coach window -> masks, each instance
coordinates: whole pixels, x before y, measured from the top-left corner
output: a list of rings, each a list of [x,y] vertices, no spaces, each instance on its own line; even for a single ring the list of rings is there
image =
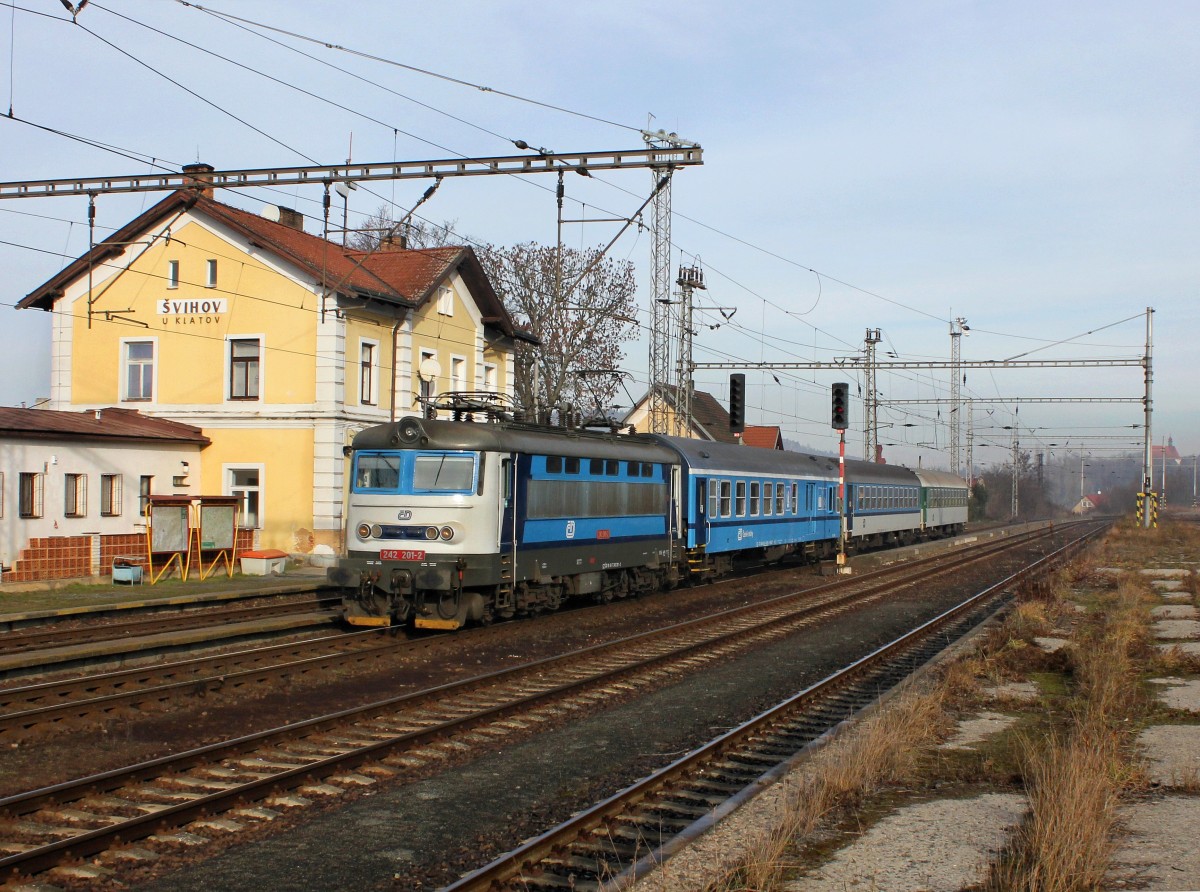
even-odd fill
[[[707,483],[708,491],[708,513],[709,517],[717,517],[719,512],[718,489],[718,481],[710,478]]]
[[[720,517],[731,517],[731,482],[723,479],[720,483]]]
[[[769,516],[773,515],[773,484],[770,482],[765,482],[763,485],[762,509],[764,515]]]
[[[784,491],[785,491],[784,484],[776,482],[775,487],[775,513],[778,515],[784,515],[784,504],[785,500]]]
[[[605,474],[608,476],[615,476],[619,475],[619,461],[615,460],[606,460]]]
[[[580,473],[580,459],[577,457],[568,457],[565,461],[565,472],[568,474],[574,474],[576,475]]]
[[[798,496],[799,494],[798,483],[794,482],[790,486],[791,512],[799,515],[800,507]]]
[[[589,465],[589,473],[593,475],[603,475],[604,471],[604,461],[600,459],[591,459]]]
[[[750,512],[751,516],[759,516],[760,483],[757,480],[750,483]]]
[[[546,472],[554,474],[561,473],[563,468],[563,460],[561,456],[548,456],[546,459]]]
[[[735,496],[735,510],[736,516],[742,517],[746,516],[746,482],[742,480],[736,481]]]

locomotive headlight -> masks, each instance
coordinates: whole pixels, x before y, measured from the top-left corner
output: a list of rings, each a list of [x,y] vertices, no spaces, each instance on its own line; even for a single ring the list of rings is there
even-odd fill
[[[454,536],[454,530],[449,526],[443,526],[440,531],[441,540],[450,541]]]
[[[366,523],[361,523],[357,526],[356,531],[357,535],[360,540],[366,540],[371,536],[372,529],[370,525]]]
[[[428,540],[434,540],[438,538],[439,534],[439,529],[435,526],[430,526],[425,531],[425,538]]]
[[[371,531],[371,535],[375,538],[382,538],[383,532],[382,526],[378,524],[373,524],[370,529]]]

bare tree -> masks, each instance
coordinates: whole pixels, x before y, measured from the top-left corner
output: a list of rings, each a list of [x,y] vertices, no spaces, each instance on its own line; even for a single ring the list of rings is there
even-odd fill
[[[389,236],[397,244],[412,249],[433,248],[466,243],[468,239],[454,232],[457,221],[443,221],[440,225],[421,219],[409,219],[398,224],[391,214],[392,208],[386,204],[381,204],[374,213],[365,219],[362,226],[348,235],[347,244],[351,249],[368,252],[378,249],[383,239]]]
[[[623,344],[636,333],[634,268],[632,263],[604,257],[599,249],[581,250],[540,245],[532,242],[508,247],[487,246],[476,249],[493,285],[516,322],[526,326],[541,342],[538,347],[519,342],[516,353],[516,401],[528,413],[570,406],[586,415],[604,414],[620,382],[615,370],[623,357]]]

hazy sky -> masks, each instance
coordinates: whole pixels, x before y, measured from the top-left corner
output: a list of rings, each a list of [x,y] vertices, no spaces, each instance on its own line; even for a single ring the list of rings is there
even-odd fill
[[[948,359],[950,319],[967,319],[962,358],[1131,359],[1144,353],[1146,307],[1154,307],[1154,442],[1172,434],[1181,453],[1200,452],[1194,362],[1198,325],[1200,5],[1194,2],[904,2],[693,4],[444,2],[414,15],[397,3],[219,1],[203,10],[170,0],[106,0],[87,4],[75,24],[57,0],[0,1],[0,103],[0,181],[141,173],[200,160],[222,169],[344,162],[403,160],[517,154],[512,139],[563,152],[642,147],[641,128],[664,128],[703,145],[705,165],[679,171],[673,185],[672,265],[701,263],[709,287],[698,295],[696,361],[780,362],[850,357],[862,350],[866,328],[881,328],[880,359]],[[87,247],[85,198],[0,200],[0,405],[30,403],[49,392],[49,318],[13,305]],[[420,213],[476,240],[503,244],[556,238],[552,179],[492,177],[448,180]],[[1142,397],[1141,368],[968,372],[962,396],[976,399],[976,461],[1004,461],[1015,397]],[[1022,448],[1049,453],[1139,448],[1141,404],[1024,405],[1017,415]],[[824,449],[837,443],[828,426],[828,386],[844,372],[755,372],[748,374],[749,421],[782,425],[786,437]],[[881,409],[881,438],[892,461],[946,465],[946,406],[896,403]],[[632,171],[567,181],[568,218],[629,216],[649,194],[650,173]],[[932,400],[949,396],[949,372],[880,372],[883,400]],[[321,188],[221,193],[219,199],[257,212],[267,202],[294,205],[319,229]],[[390,201],[404,213],[429,184],[411,181],[362,188],[350,199],[351,224]],[[161,195],[100,196],[96,232],[107,235]],[[633,229],[612,252],[637,263],[643,324],[649,321],[649,232]],[[646,339],[630,345],[625,366],[634,397],[644,392],[648,364]],[[615,223],[567,226],[564,241],[590,247],[610,240]],[[725,399],[727,371],[700,371],[696,385]],[[862,453],[861,403],[855,395],[848,452]],[[120,154],[38,128],[50,128],[119,150]],[[212,13],[235,13],[249,21],[233,23]]]

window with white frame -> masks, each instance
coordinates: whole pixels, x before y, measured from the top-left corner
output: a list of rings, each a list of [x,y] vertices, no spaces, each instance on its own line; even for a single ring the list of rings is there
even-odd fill
[[[499,389],[498,384],[498,368],[495,364],[489,363],[484,363],[484,387],[486,391],[493,393],[497,393]]]
[[[83,474],[64,474],[64,517],[85,517],[87,513],[87,476]]]
[[[229,354],[229,399],[234,400],[258,400],[260,395],[260,342],[258,338],[231,338]]]
[[[170,260],[167,264],[167,289],[177,289],[179,286],[179,278],[180,268],[178,260]]]
[[[437,311],[440,315],[453,316],[454,312],[454,292],[449,286],[442,286],[438,288]]]
[[[226,484],[227,494],[240,498],[240,514],[239,527],[243,529],[261,529],[261,497],[262,493],[261,480],[262,471],[261,466],[250,466],[248,467],[227,467],[226,472]]]
[[[102,474],[100,489],[100,514],[107,517],[120,516],[122,512],[122,474]]]
[[[217,285],[217,259],[208,259],[206,263],[206,287],[214,289]]]
[[[43,511],[44,475],[40,473],[21,472],[19,476],[19,516],[23,518],[41,518]]]
[[[123,343],[124,389],[124,399],[128,401],[152,401],[154,396],[155,362],[155,341],[127,341]]]
[[[422,400],[427,400],[434,396],[436,392],[436,381],[427,379],[423,375],[419,377],[419,394]],[[422,349],[419,355],[420,357],[418,369],[424,368],[427,360],[434,360],[436,363],[436,353],[433,351]]]
[[[459,357],[451,357],[451,368],[450,387],[451,391],[460,392],[467,391],[466,362],[465,358]]]
[[[363,339],[360,343],[360,402],[364,405],[375,405],[377,401],[376,390],[377,370],[376,357],[379,343]]]
[[[139,515],[144,517],[149,503],[149,499],[152,493],[152,487],[153,475],[141,475],[139,481]]]

